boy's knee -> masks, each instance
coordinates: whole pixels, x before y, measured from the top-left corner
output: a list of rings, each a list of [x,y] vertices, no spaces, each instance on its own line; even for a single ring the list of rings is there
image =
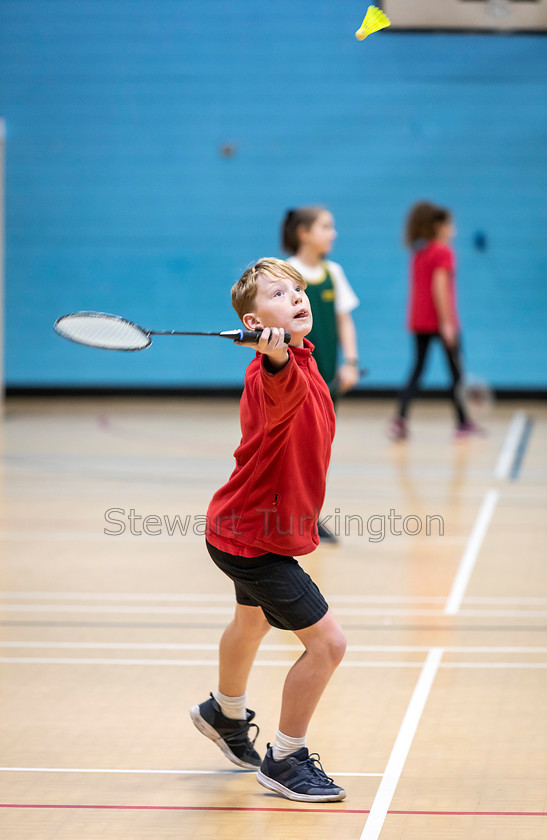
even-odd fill
[[[264,617],[263,621],[259,630],[261,637],[265,636],[269,631],[271,629],[271,625],[265,617]]]
[[[322,659],[326,659],[332,667],[336,667],[342,660],[346,651],[347,643],[345,636],[341,630],[331,630],[323,639],[317,649],[318,653]]]
[[[333,665],[338,665],[342,660],[346,651],[347,645],[347,641],[343,632],[339,631],[330,638],[328,642],[328,647],[329,657]]]

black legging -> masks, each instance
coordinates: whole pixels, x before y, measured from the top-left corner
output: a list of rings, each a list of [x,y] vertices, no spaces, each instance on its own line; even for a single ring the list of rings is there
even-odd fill
[[[423,370],[431,340],[436,339],[440,340],[445,353],[452,377],[452,384],[450,393],[459,423],[468,422],[468,415],[461,395],[462,369],[460,354],[460,341],[459,336],[454,347],[448,347],[439,333],[415,333],[415,361],[413,370],[407,384],[401,393],[399,399],[399,414],[400,418],[406,418],[409,404],[419,391],[419,383]]]

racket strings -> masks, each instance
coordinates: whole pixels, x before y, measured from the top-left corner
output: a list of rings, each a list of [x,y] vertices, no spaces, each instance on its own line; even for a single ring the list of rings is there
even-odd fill
[[[105,315],[92,316],[88,315],[73,315],[59,320],[56,327],[57,331],[66,338],[86,345],[110,349],[138,350],[147,347],[150,343],[150,336],[139,327],[122,319]]]

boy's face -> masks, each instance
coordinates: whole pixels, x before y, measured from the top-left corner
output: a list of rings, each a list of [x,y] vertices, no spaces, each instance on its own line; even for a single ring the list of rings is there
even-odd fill
[[[252,312],[245,314],[242,320],[246,328],[253,330],[268,327],[280,327],[291,334],[291,345],[302,346],[304,337],[311,331],[313,323],[310,304],[304,289],[295,281],[287,277],[272,277],[259,274],[257,280],[257,289]]]

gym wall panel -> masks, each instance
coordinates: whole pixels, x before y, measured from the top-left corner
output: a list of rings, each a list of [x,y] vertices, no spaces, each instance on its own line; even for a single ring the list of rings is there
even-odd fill
[[[343,265],[362,303],[355,314],[363,363],[371,370],[367,387],[394,386],[401,382],[409,362],[409,339],[404,327],[407,285],[407,258],[400,241],[406,209],[418,198],[428,197],[453,209],[457,223],[458,281],[467,369],[502,388],[546,388],[547,230],[547,40],[541,35],[497,36],[382,32],[359,44],[353,36],[364,11],[358,2],[172,0],[48,0],[4,0],[0,7],[0,114],[6,122],[6,377],[8,386],[231,386],[240,384],[250,354],[218,340],[157,339],[150,351],[124,355],[76,347],[54,336],[51,325],[58,315],[81,308],[120,313],[153,329],[225,329],[238,325],[229,300],[229,288],[248,264],[263,255],[279,255],[278,226],[287,207],[307,203],[325,203],[335,214],[339,236],[332,257]],[[441,358],[433,359],[426,382],[436,386],[446,381]],[[486,250],[476,248],[478,232],[486,240]]]

